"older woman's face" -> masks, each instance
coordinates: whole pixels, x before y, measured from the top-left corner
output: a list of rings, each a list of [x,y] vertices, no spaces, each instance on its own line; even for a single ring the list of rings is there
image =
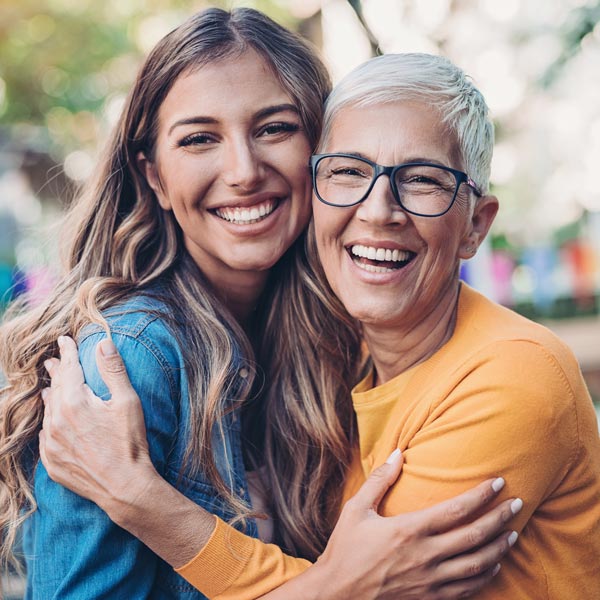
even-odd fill
[[[466,249],[471,245],[477,245],[483,239],[496,212],[495,198],[487,197],[475,200],[466,185],[462,185],[456,200],[450,211],[440,217],[418,217],[403,211],[392,195],[388,176],[381,176],[365,201],[358,205],[344,208],[328,206],[314,198],[313,209],[319,254],[331,287],[352,315],[365,323],[407,327],[417,323],[442,303],[454,297],[458,275],[459,259],[471,257]],[[456,138],[442,123],[436,111],[426,105],[405,101],[361,108],[344,108],[334,120],[327,146],[321,151],[357,154],[383,165],[393,165],[410,162],[430,162],[464,171]],[[481,215],[480,206],[489,206],[486,210]]]

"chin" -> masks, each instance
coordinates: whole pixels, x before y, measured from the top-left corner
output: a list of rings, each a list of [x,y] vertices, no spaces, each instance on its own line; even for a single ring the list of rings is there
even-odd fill
[[[369,324],[373,325],[384,324],[395,319],[393,311],[396,307],[388,307],[379,305],[375,306],[371,305],[357,305],[353,302],[345,303],[342,301],[348,313],[355,319],[365,324]]]

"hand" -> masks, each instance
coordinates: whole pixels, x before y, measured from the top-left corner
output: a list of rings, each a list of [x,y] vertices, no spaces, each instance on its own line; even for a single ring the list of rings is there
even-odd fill
[[[150,460],[143,413],[139,399],[128,379],[124,365],[111,340],[102,340],[95,351],[99,370],[112,395],[110,400],[104,401],[97,397],[85,383],[78,357],[77,346],[71,338],[62,337],[58,339],[62,359],[50,359],[45,365],[52,379],[51,387],[42,391],[45,406],[43,426],[40,436],[40,457],[51,478],[78,494],[92,500],[109,513],[115,520],[122,520],[113,517],[132,503],[137,495],[142,494],[153,478],[159,477]]]
[[[325,551],[314,568],[323,568],[323,580],[335,581],[335,590],[330,597],[344,599],[359,598],[437,600],[467,597],[487,584],[500,568],[499,562],[518,538],[516,532],[501,532],[506,524],[523,506],[519,499],[507,500],[469,524],[463,524],[474,518],[495,497],[504,484],[503,479],[489,480],[457,497],[424,510],[385,518],[377,514],[378,505],[391,484],[395,481],[401,468],[401,458],[393,454],[388,461],[372,473],[357,494],[346,503]]]

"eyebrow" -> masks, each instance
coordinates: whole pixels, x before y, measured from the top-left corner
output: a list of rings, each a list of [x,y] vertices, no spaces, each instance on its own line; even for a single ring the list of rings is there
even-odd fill
[[[298,116],[299,112],[296,106],[290,103],[284,103],[266,107],[256,112],[253,117],[256,121],[272,115],[284,112],[293,112]],[[180,126],[202,124],[217,124],[218,120],[212,117],[204,116],[194,116],[181,119],[175,122],[168,130],[168,136],[172,133],[174,129]]]
[[[428,163],[446,167],[449,166],[444,163],[436,159],[428,157],[421,157],[417,156],[415,157],[411,157],[401,163],[396,163],[399,164],[422,163]],[[363,153],[358,151],[338,151],[344,154],[348,154],[373,162],[375,162]],[[339,152],[330,152],[334,154]]]

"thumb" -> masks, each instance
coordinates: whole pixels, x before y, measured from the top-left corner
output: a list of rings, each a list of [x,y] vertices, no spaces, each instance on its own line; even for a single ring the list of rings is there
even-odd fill
[[[400,449],[396,449],[390,456],[384,464],[380,466],[372,472],[356,494],[353,499],[354,505],[367,509],[377,510],[379,504],[390,487],[397,479],[402,469],[403,461],[403,457]]]
[[[97,344],[96,351],[96,363],[101,376],[108,388],[112,398],[127,398],[132,395],[137,396],[132,386],[122,359],[115,345],[111,339],[104,339]]]

